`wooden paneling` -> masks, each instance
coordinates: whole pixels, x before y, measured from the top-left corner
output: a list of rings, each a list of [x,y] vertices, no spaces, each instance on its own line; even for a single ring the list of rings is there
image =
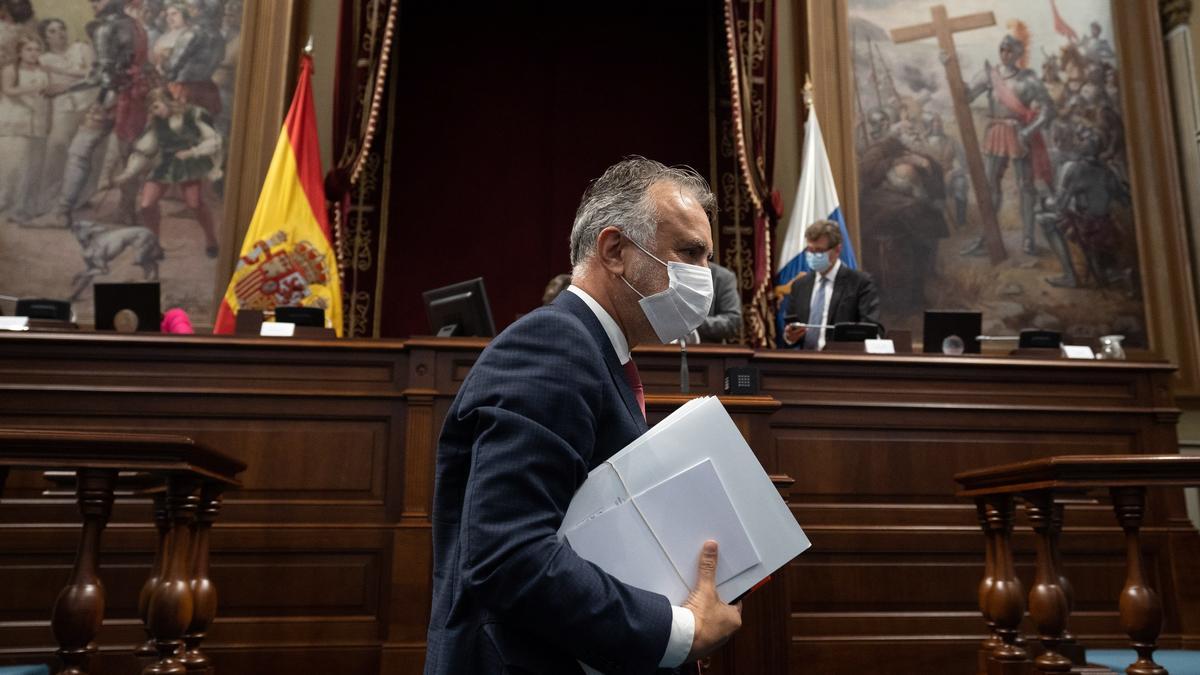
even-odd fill
[[[217,620],[205,644],[221,673],[300,672],[419,673],[422,668],[432,566],[429,520],[436,440],[447,408],[485,343],[481,340],[328,341],[78,335],[0,335],[0,423],[46,427],[184,432],[249,463],[243,490],[230,494],[213,534],[213,574],[222,598]],[[767,472],[794,477],[788,503],[814,543],[755,604],[786,603],[785,648],[794,672],[863,673],[889,663],[888,673],[968,672],[984,630],[974,604],[984,551],[973,504],[954,499],[954,472],[1049,454],[1170,452],[1175,449],[1177,412],[1168,386],[1172,368],[1158,363],[1070,363],[1016,359],[753,352],[740,348],[698,347],[688,350],[692,393],[718,393],[726,367],[750,364],[761,369],[764,393],[780,401],[779,410],[744,429]],[[0,508],[0,662],[27,661],[52,652],[48,610],[71,562],[79,527],[72,496],[44,496],[40,474],[15,472]],[[1121,644],[1113,601],[1122,583],[1121,539],[1107,504],[1072,506],[1063,539],[1064,557],[1079,598],[1071,625],[1089,644]],[[97,673],[129,671],[130,659],[120,652],[142,638],[132,602],[149,566],[153,542],[146,500],[118,497],[101,564],[110,600]],[[1153,580],[1168,606],[1163,646],[1200,642],[1200,617],[1176,600],[1200,597],[1200,574],[1188,574],[1179,561],[1200,558],[1178,494],[1153,496],[1144,542]],[[654,420],[662,417],[678,390],[679,350],[663,347],[636,350]],[[718,673],[755,672],[746,647],[736,642],[716,663]],[[1029,583],[1034,542],[1018,514],[1017,571]]]

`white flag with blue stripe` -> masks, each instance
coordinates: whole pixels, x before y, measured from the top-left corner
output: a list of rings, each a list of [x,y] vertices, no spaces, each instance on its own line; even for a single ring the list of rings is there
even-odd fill
[[[806,262],[804,253],[807,245],[803,233],[809,225],[818,220],[830,220],[838,223],[842,236],[840,260],[851,269],[857,269],[857,262],[845,223],[815,109],[810,109],[806,124],[801,172],[793,211],[788,219],[782,241],[776,275],[776,288],[789,285],[802,275],[811,271]],[[783,318],[787,313],[787,295],[781,299],[777,320],[778,335],[782,335]]]

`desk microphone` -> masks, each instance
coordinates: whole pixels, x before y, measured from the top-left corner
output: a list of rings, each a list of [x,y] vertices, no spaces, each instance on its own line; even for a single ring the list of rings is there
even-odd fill
[[[686,338],[680,338],[678,341],[681,348],[680,385],[680,391],[685,394],[690,392],[688,372],[687,359]]]

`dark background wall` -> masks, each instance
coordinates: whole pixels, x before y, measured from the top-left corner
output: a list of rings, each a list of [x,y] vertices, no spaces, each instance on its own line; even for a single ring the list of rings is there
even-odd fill
[[[712,3],[691,0],[606,2],[497,3],[465,8],[465,3],[407,2],[402,5],[394,75],[398,80],[383,307],[382,334],[388,338],[430,333],[420,291],[477,276],[484,276],[498,330],[538,305],[547,280],[569,270],[568,238],[576,206],[587,183],[624,155],[639,154],[671,164],[686,163],[708,175],[710,142],[709,83]]]

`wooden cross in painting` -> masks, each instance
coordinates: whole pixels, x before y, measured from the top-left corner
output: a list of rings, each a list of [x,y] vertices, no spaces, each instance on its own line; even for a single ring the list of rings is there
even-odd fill
[[[982,223],[983,237],[992,263],[1003,261],[1007,256],[1001,236],[991,191],[987,178],[981,151],[953,38],[954,33],[997,25],[993,12],[983,12],[950,19],[944,4],[931,7],[932,22],[894,29],[890,33],[894,43],[898,44],[935,37],[941,50],[945,55],[945,70],[955,114],[966,158],[968,174],[974,191]]]

